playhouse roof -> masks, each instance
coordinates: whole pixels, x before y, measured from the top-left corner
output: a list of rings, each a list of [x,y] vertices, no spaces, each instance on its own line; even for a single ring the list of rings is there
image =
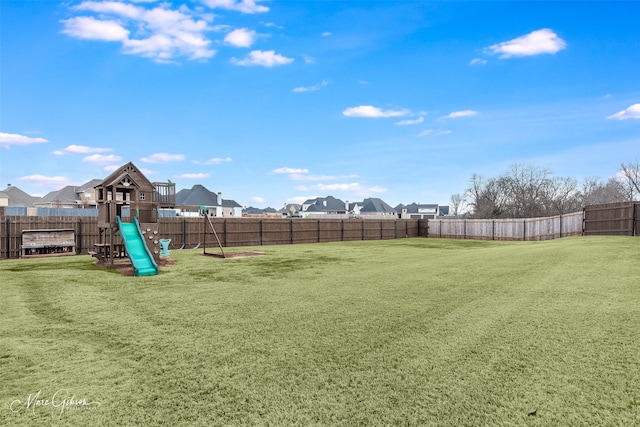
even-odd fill
[[[128,163],[118,168],[104,179],[101,183],[94,187],[100,187],[116,186],[125,178],[129,178],[137,188],[150,191],[153,191],[155,187],[137,167],[131,162]]]

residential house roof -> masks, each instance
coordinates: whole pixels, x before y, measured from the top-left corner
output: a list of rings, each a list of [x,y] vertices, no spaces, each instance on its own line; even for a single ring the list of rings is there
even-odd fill
[[[101,179],[93,179],[78,187],[77,191],[79,192],[83,192],[88,189],[93,188],[94,188],[102,183],[104,181]]]
[[[363,200],[360,211],[362,213],[393,213],[396,211],[392,207],[385,202],[379,198],[368,198]]]
[[[243,214],[250,215],[262,215],[273,214],[277,214],[278,212],[276,209],[269,207],[263,209],[259,208],[252,207],[248,207],[243,210]]]
[[[62,189],[49,192],[39,200],[39,201],[35,203],[39,205],[44,204],[78,204],[80,200],[78,194],[78,186],[73,186],[69,185],[62,188]]]
[[[413,214],[422,213],[430,213],[435,214],[436,212],[438,216],[444,216],[449,215],[449,206],[445,205],[431,204],[419,204],[414,202],[408,205],[398,204],[394,209],[397,213],[401,214],[403,209],[406,209],[407,213],[415,213]]]
[[[223,199],[221,205],[224,207],[231,207],[233,208],[242,207],[241,205],[234,200],[228,199]]]
[[[286,214],[291,214],[299,212],[301,209],[301,205],[297,204],[286,204],[282,209],[278,210],[279,213]]]
[[[82,200],[80,193],[86,190],[94,187],[103,181],[99,179],[93,179],[79,186],[74,186],[70,185],[58,190],[52,191],[48,193],[33,204],[39,205],[48,204],[79,204]]]
[[[219,200],[219,196],[202,185],[196,184],[190,189],[182,189],[176,193],[176,204],[180,206],[220,206]]]
[[[8,199],[8,206],[17,207],[32,207],[34,203],[38,201],[41,198],[32,196],[15,186],[9,185],[4,190],[0,191],[0,197]]]
[[[257,208],[253,207],[248,207],[244,209],[243,212],[248,215],[259,215],[264,213],[264,209]]]
[[[219,193],[212,192],[202,185],[200,184],[196,184],[190,189],[182,189],[176,193],[176,204],[179,206],[219,206],[232,208],[243,207],[233,199],[223,199]]]
[[[304,202],[303,206],[307,206],[304,212],[346,212],[346,207],[345,202],[332,196],[322,198],[310,199]]]

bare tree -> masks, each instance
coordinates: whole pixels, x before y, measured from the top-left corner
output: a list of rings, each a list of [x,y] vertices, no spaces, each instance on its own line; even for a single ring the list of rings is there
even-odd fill
[[[451,210],[450,214],[453,216],[459,216],[463,214],[466,203],[464,198],[461,194],[457,193],[451,196],[450,202]]]
[[[640,162],[621,163],[621,169],[617,175],[605,181],[594,177],[585,179],[580,189],[575,179],[564,177],[553,177],[549,170],[528,164],[514,164],[503,174],[496,178],[485,178],[477,174],[472,175],[469,188],[465,191],[464,198],[468,204],[471,216],[477,218],[528,218],[563,214],[577,211],[586,206],[600,204],[638,200],[640,196]],[[451,203],[455,212],[461,213],[457,209],[460,205],[460,194],[452,196]]]
[[[580,193],[578,189],[578,185],[576,180],[572,178],[557,177],[550,179],[546,188],[544,198],[544,209],[546,215],[559,215],[579,211],[582,207]]]
[[[582,188],[579,195],[580,203],[582,207],[591,205],[611,203],[626,201],[627,199],[627,192],[619,179],[612,177],[606,181],[593,177],[583,180]]]
[[[627,195],[628,196],[627,201],[632,201],[636,199],[640,194],[640,162],[636,161],[635,162],[623,163],[621,165],[621,170],[619,175],[619,179],[624,187]]]
[[[551,181],[551,171],[531,165],[523,164],[513,164],[503,178],[508,195],[510,216],[517,218],[522,217],[534,217],[544,215],[544,199]]]
[[[478,174],[474,174],[471,179],[470,186],[465,193],[468,203],[471,208],[471,216],[478,218],[498,218],[506,216],[506,208],[507,196],[504,190],[504,181],[500,178],[494,178],[486,180]]]

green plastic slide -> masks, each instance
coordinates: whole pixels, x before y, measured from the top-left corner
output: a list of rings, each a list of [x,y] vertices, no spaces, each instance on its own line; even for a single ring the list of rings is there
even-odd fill
[[[134,223],[123,223],[119,215],[117,218],[119,230],[124,243],[126,252],[132,264],[135,276],[149,276],[158,274],[158,267],[152,255],[147,246],[138,221],[137,217],[134,216]]]

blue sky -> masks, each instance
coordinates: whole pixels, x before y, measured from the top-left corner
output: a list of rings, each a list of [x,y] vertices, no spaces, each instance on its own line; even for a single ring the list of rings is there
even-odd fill
[[[116,167],[132,160],[153,181],[174,181],[179,189],[201,184],[245,206],[280,207],[312,197],[332,195],[351,202],[378,196],[393,206],[412,202],[448,204],[451,194],[464,192],[473,173],[496,177],[516,161],[550,169],[555,176],[608,178],[618,172],[620,163],[640,159],[640,2],[636,1],[465,1],[255,1],[251,0],[97,1],[37,1],[1,0],[0,11],[0,190],[10,183],[34,195],[106,176]]]

